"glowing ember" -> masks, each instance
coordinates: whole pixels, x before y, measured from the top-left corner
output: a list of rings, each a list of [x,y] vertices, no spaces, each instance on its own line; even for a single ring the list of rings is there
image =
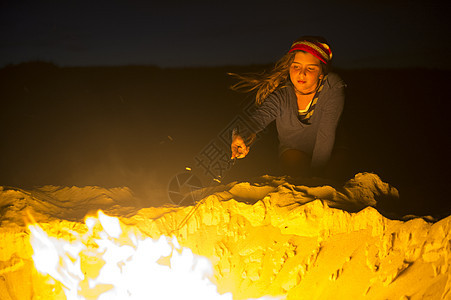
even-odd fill
[[[232,299],[231,293],[219,295],[216,287],[209,279],[213,272],[211,264],[208,259],[193,254],[190,249],[180,247],[175,238],[171,240],[163,235],[157,241],[150,238],[141,238],[133,232],[124,232],[117,218],[107,216],[100,211],[97,218],[90,217],[86,219],[87,233],[81,236],[75,232],[73,242],[48,236],[38,225],[29,225],[31,236],[30,241],[34,251],[33,260],[38,271],[48,275],[61,284],[68,299],[146,299],[150,298],[165,299]]]

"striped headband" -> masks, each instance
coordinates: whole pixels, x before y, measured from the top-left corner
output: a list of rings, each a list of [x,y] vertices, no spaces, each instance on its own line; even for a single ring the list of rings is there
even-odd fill
[[[288,53],[299,50],[305,51],[311,54],[326,64],[332,59],[332,52],[330,48],[327,44],[318,42],[312,42],[304,40],[300,41],[294,42],[290,49]]]

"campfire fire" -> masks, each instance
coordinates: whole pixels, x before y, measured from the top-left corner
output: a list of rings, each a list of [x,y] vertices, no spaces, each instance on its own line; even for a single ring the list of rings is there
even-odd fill
[[[88,217],[85,221],[87,231],[83,234],[72,232],[72,239],[68,240],[50,236],[38,225],[28,225],[31,235],[30,240],[34,253],[32,257],[37,270],[47,276],[63,289],[67,299],[172,299],[232,299],[232,293],[219,294],[216,287],[209,279],[213,272],[212,265],[207,258],[196,255],[188,248],[181,248],[175,238],[171,239],[162,235],[157,241],[147,237],[143,238],[139,232],[135,232],[122,226],[117,218],[108,216],[99,210],[97,217]]]

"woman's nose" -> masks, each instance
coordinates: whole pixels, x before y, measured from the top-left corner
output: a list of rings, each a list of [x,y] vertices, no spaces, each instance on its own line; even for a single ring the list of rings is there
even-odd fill
[[[301,69],[299,72],[299,76],[303,76],[302,77],[306,75],[306,70],[305,69]]]

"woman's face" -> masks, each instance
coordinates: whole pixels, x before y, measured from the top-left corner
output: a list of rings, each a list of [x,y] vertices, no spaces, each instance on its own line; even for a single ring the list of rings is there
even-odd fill
[[[318,81],[322,78],[320,60],[311,54],[306,52],[298,51],[295,55],[294,59],[290,66],[290,78],[296,90],[302,93],[308,93],[312,92],[316,89]]]

